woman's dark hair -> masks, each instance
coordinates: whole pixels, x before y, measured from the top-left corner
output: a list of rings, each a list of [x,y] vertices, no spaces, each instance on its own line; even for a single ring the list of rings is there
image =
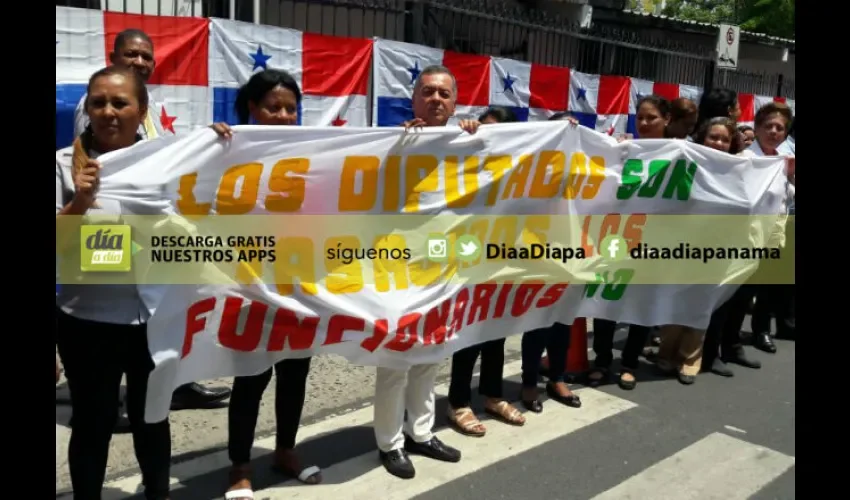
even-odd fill
[[[705,122],[716,117],[729,117],[730,108],[734,108],[736,102],[738,102],[738,96],[736,92],[730,89],[722,88],[713,88],[706,93],[702,97],[699,104],[698,115],[698,128]]]
[[[752,127],[748,125],[742,125],[738,127],[738,131],[741,133],[744,133],[748,131],[754,131],[753,127]]]
[[[89,98],[94,83],[100,78],[118,75],[122,76],[132,81],[134,93],[138,101],[140,108],[147,109],[149,104],[148,96],[148,92],[144,81],[136,72],[131,69],[115,65],[111,65],[98,71],[91,75],[87,87],[86,101],[84,106],[87,111]]]
[[[692,115],[696,116],[698,113],[697,105],[691,99],[685,98],[678,98],[670,102],[671,110],[671,121],[683,120]]]
[[[253,75],[238,91],[235,104],[235,110],[240,124],[248,124],[250,119],[249,102],[257,104],[262,100],[269,91],[279,86],[289,90],[294,94],[297,103],[301,103],[302,95],[297,83],[293,77],[285,71],[273,69],[267,69]]]
[[[568,112],[557,112],[548,118],[548,121],[555,121],[566,120],[570,118],[575,118],[575,117],[572,113]]]
[[[703,145],[711,128],[718,125],[725,127],[730,135],[730,145],[729,154],[737,154],[742,149],[742,142],[740,139],[740,133],[736,127],[736,123],[730,118],[721,116],[712,118],[703,122],[698,128],[694,138],[695,143]]]
[[[661,115],[665,116],[670,117],[671,113],[671,106],[670,101],[662,97],[655,95],[651,95],[641,98],[639,101],[636,108],[639,109],[644,103],[648,103],[654,106],[658,110]]]
[[[499,123],[517,122],[518,120],[515,114],[511,109],[505,107],[495,106],[490,108],[479,116],[478,121],[480,122],[484,121],[487,117],[491,117]]]

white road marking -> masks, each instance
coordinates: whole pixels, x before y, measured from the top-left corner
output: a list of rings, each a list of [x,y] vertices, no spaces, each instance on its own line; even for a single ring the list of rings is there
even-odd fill
[[[464,453],[464,458],[460,464],[442,464],[421,458],[415,462],[423,479],[412,480],[420,486],[413,486],[413,490],[405,489],[399,490],[393,485],[394,491],[419,492],[428,491],[431,487],[424,488],[425,476],[436,474],[446,475],[440,469],[452,465],[451,470],[462,475],[484,467],[514,454],[534,447],[636,406],[634,403],[591,389],[579,389],[584,404],[581,409],[568,408],[557,404],[548,404],[542,415],[525,412],[528,421],[524,427],[518,428],[493,422],[488,428],[488,436],[483,439],[466,439],[447,429],[437,434],[442,437],[451,434],[445,441],[457,443]],[[231,465],[225,449],[171,466],[171,482],[173,490],[183,489],[182,480],[186,480],[215,471],[228,469]],[[369,406],[304,427],[299,430],[299,443],[347,427],[371,426],[373,419],[373,407]],[[382,478],[386,481],[395,481],[381,468],[375,451],[336,465],[322,472],[325,484],[334,482],[337,472],[359,467],[380,468],[367,477]],[[137,474],[109,482],[104,487],[103,500],[117,500],[141,492],[141,476]],[[289,481],[280,487],[262,491],[263,498],[280,494],[292,495],[305,489],[303,494],[319,493],[316,488],[324,489],[329,486],[292,486]],[[275,436],[255,441],[252,456],[257,457],[272,453],[275,443]],[[374,479],[357,478],[346,483],[332,486],[349,493],[354,484],[366,484],[369,489],[376,484]],[[521,374],[521,359],[504,365],[504,377],[508,378]],[[448,384],[442,384],[434,388],[439,398],[448,394]],[[506,442],[512,445],[492,447],[493,442]],[[66,500],[72,499],[70,494],[59,498]],[[435,466],[439,470],[431,471]]]
[[[445,463],[411,454],[418,475],[412,480],[402,480],[389,475],[379,463],[377,451],[370,452],[335,465],[323,471],[323,485],[303,485],[292,481],[256,492],[255,497],[266,499],[301,498],[372,498],[379,492],[381,500],[406,500],[473,473],[503,460],[532,449],[635,407],[635,403],[589,388],[575,390],[582,397],[583,407],[576,409],[549,402],[541,414],[525,413],[527,421],[523,427],[512,426],[482,418],[489,430],[484,438],[469,438],[461,436],[449,428],[437,432],[441,440],[460,449],[463,457],[459,463]]]
[[[591,500],[642,500],[648,498],[655,500],[746,500],[795,465],[795,458],[767,448],[756,445],[722,433],[713,433],[703,439],[650,467],[597,496]]]
[[[308,426],[299,429],[298,438],[300,442],[347,427],[371,426],[373,419],[373,407],[369,406],[338,416],[329,418]],[[171,483],[174,490],[182,487],[180,478],[187,479],[222,469],[227,469],[231,466],[226,449],[189,460],[171,466]],[[137,474],[114,480],[105,484],[103,496],[104,500],[116,500],[123,499],[127,496],[141,492],[141,474]],[[255,441],[252,454],[255,458],[273,452],[275,444],[275,436]],[[504,374],[505,378],[511,377],[521,373],[521,360],[505,364]],[[442,384],[435,388],[438,396],[446,395],[448,391],[448,384]],[[72,495],[63,495],[59,500],[72,500]]]

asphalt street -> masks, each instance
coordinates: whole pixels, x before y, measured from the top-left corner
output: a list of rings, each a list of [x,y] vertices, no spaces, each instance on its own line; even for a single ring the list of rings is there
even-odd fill
[[[345,498],[368,498],[380,492],[382,498],[434,500],[441,498],[517,498],[622,499],[632,498],[675,499],[783,499],[795,497],[795,343],[778,341],[779,352],[773,355],[747,348],[764,365],[760,371],[734,366],[736,377],[728,379],[709,374],[700,376],[694,386],[683,386],[674,379],[659,379],[646,364],[635,391],[624,391],[613,385],[592,389],[576,386],[585,404],[578,410],[546,401],[541,415],[527,414],[528,423],[520,429],[484,419],[489,431],[485,438],[464,437],[445,426],[446,385],[438,387],[438,433],[444,441],[459,448],[465,456],[459,464],[444,464],[415,456],[418,477],[406,482],[387,475],[378,463],[371,426],[371,409],[374,369],[350,366],[343,360],[327,358],[314,359],[299,446],[303,462],[322,466],[324,481],[320,486],[306,486],[282,480],[269,471],[269,454],[273,445],[273,393],[266,393],[255,450],[255,499],[317,498],[335,495]],[[222,498],[226,479],[226,409],[172,412],[174,500]],[[117,435],[113,441],[105,498],[129,498],[138,490],[139,479],[129,435]],[[68,492],[66,453],[65,407],[57,406],[57,493]],[[505,394],[514,400],[519,390],[519,335],[508,339]],[[437,383],[447,383],[447,362]]]

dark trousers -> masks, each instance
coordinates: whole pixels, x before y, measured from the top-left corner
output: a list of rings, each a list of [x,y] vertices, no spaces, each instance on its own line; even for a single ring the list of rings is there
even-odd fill
[[[567,352],[570,346],[571,336],[571,326],[555,322],[553,326],[525,332],[522,338],[522,386],[526,388],[537,386],[539,376],[541,359],[544,349],[547,353],[549,365],[549,379],[553,382],[559,382],[564,380],[566,370]]]
[[[272,368],[258,375],[235,378],[229,408],[229,439],[228,448],[230,461],[235,465],[243,465],[249,463],[262,396],[271,379]],[[306,383],[311,361],[310,357],[304,358],[282,360],[273,366],[276,374],[275,387],[275,411],[277,432],[276,437],[276,450],[288,450],[294,448],[306,396]]]
[[[757,285],[745,284],[739,287],[730,299],[713,312],[708,329],[707,328],[703,348],[703,359],[702,366],[709,370],[717,356],[726,357],[733,355],[735,350],[741,346],[742,342],[740,333],[744,321],[753,298],[757,290]]]
[[[796,331],[795,312],[795,286],[786,284],[767,285],[759,285],[755,292],[756,301],[752,315],[752,330],[754,334],[769,334],[771,330],[770,325],[771,316],[776,317],[777,336],[786,338],[793,337]]]
[[[795,287],[792,281],[790,284],[762,284],[757,286],[756,295],[756,302],[752,317],[752,329],[754,334],[770,334],[770,318],[772,314],[776,318],[777,332],[778,336],[787,338],[794,337],[796,332]],[[796,248],[796,223],[795,218],[789,218],[786,225],[786,246],[781,250],[783,258],[779,261],[766,261],[762,263],[766,271],[785,278],[793,276]]]
[[[451,379],[448,398],[452,408],[462,408],[470,405],[471,397],[471,383],[475,363],[480,353],[481,359],[481,364],[479,388],[479,394],[492,398],[502,398],[505,339],[498,339],[461,349],[452,356],[451,373]]]
[[[609,368],[613,360],[613,341],[617,322],[603,319],[593,319],[593,347],[596,357],[593,365],[598,368]],[[651,329],[645,326],[637,325],[630,325],[627,340],[621,356],[621,364],[624,368],[635,370],[639,368],[639,358],[650,334]]]
[[[162,499],[168,497],[171,453],[171,440],[168,418],[156,424],[145,424],[144,415],[148,377],[154,366],[148,349],[146,326],[111,324],[79,319],[59,311],[57,315],[57,342],[60,355],[66,369],[72,409],[72,422],[68,456],[72,486],[75,500],[100,500],[106,471],[109,447],[119,408],[119,393],[122,376],[126,374],[126,393],[127,415],[130,422],[136,456],[140,467],[146,499]]]

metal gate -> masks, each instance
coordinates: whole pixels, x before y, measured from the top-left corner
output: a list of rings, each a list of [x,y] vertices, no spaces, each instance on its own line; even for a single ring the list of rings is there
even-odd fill
[[[584,28],[539,10],[530,10],[510,3],[483,0],[56,0],[58,5],[157,15],[173,15],[226,18],[337,36],[362,37],[378,37],[470,53],[498,56],[538,63],[571,68],[585,73],[617,75],[710,88],[716,85],[747,93],[795,97],[794,81],[777,74],[720,71],[716,69],[712,54],[700,47],[665,39],[647,40],[633,31],[607,28]]]

